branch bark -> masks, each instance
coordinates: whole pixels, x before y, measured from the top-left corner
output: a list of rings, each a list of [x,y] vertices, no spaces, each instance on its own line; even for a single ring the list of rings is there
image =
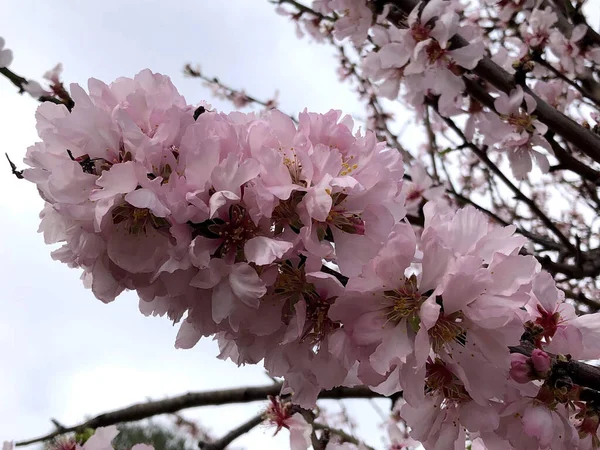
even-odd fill
[[[248,432],[263,422],[264,419],[262,414],[258,414],[234,429],[221,438],[213,442],[199,441],[198,447],[202,450],[223,450],[232,442],[239,437]]]
[[[137,421],[162,414],[171,413],[188,408],[203,406],[253,402],[265,400],[268,395],[279,395],[282,385],[281,383],[264,386],[200,392],[191,392],[183,395],[162,400],[140,403],[124,408],[101,414],[80,424],[62,429],[37,438],[17,442],[15,446],[23,446],[46,441],[62,434],[70,432],[79,432],[87,428],[94,428],[109,426],[119,423]],[[362,386],[353,388],[341,387],[321,392],[319,399],[366,398],[365,399],[382,396]]]

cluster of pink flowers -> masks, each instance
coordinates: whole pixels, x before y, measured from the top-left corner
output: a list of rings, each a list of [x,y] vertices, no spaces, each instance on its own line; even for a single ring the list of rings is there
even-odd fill
[[[275,110],[259,116],[254,114],[203,112],[194,121],[194,107],[187,105],[168,78],[144,70],[133,79],[120,79],[108,86],[96,80],[89,80],[89,95],[77,85],[70,86],[77,107],[70,114],[63,105],[42,104],[37,113],[40,142],[28,150],[26,161],[32,168],[24,171],[25,178],[36,183],[46,203],[40,228],[47,243],[65,242],[52,256],[73,267],[84,269],[83,280],[103,302],[110,302],[125,289],[135,289],[141,297],[140,309],[146,314],[166,314],[177,322],[188,312],[177,339],[178,347],[192,347],[201,336],[218,335],[224,354],[239,362],[258,362],[265,357],[275,375],[290,374],[290,384],[311,386],[310,403],[324,384],[316,381],[320,358],[329,362],[329,339],[339,327],[326,318],[328,306],[344,289],[338,278],[321,270],[323,263],[336,265],[344,276],[357,275],[385,243],[392,228],[405,215],[402,191],[403,165],[399,154],[384,147],[372,133],[353,133],[353,121],[334,110],[324,115],[301,112],[298,127],[290,118]],[[283,362],[291,353],[303,354],[291,364]],[[336,375],[325,385],[335,386],[345,380]]]
[[[536,106],[536,101],[521,92],[521,87],[510,93],[510,100],[500,91],[495,110],[484,112],[485,108],[479,105],[476,111],[465,103],[465,79],[474,77],[470,73],[484,56],[486,46],[491,50],[491,59],[511,73],[515,73],[514,65],[536,61],[533,70],[536,80],[531,86],[545,101],[564,112],[580,96],[564,81],[557,78],[548,83],[540,78],[559,72],[567,78],[578,76],[589,77],[600,62],[600,48],[584,41],[588,26],[580,24],[567,31],[557,28],[559,17],[551,7],[539,2],[510,0],[505,1],[485,0],[476,9],[457,0],[434,0],[417,4],[404,23],[387,19],[394,9],[388,4],[378,16],[375,3],[364,0],[314,0],[312,9],[330,20],[314,17],[310,20],[288,13],[297,23],[302,21],[306,30],[320,42],[330,33],[338,40],[349,40],[357,49],[362,58],[361,75],[376,83],[378,95],[394,100],[400,96],[420,113],[426,103],[435,103],[439,113],[446,117],[468,114],[466,134],[469,139],[495,145],[496,149],[506,154],[515,178],[524,180],[533,167],[533,159],[545,174],[550,166],[545,153],[553,154],[550,145],[543,136],[548,129],[530,126],[533,118],[526,123]],[[485,31],[479,23],[487,23],[500,29],[515,25],[517,33],[509,32],[500,46]],[[528,105],[525,112],[515,100],[519,98]],[[506,119],[516,115],[521,116],[519,121]],[[460,37],[468,44],[459,47]],[[506,48],[516,47],[516,53]]]
[[[424,228],[417,234],[405,219],[406,206],[415,211],[414,199],[439,199],[441,193],[418,164],[413,167],[411,185],[403,186],[404,167],[399,153],[378,142],[373,133],[354,131],[353,121],[336,110],[325,114],[301,113],[298,125],[276,109],[262,114],[217,113],[209,105],[189,106],[167,77],[145,70],[132,79],[122,78],[108,85],[91,78],[88,93],[75,84],[70,89],[76,106],[70,114],[64,106],[44,102],[37,111],[39,142],[27,150],[25,178],[35,183],[45,202],[40,229],[47,243],[62,243],[52,257],[83,271],[83,281],[103,302],[110,302],[125,289],[137,290],[143,314],[165,315],[181,325],[175,346],[192,348],[202,336],[216,336],[223,357],[240,364],[263,362],[270,375],[285,378],[283,393],[291,393],[294,404],[312,408],[320,391],[338,386],[366,385],[386,396],[404,391],[400,414],[411,429],[411,436],[429,449],[463,448],[467,438],[495,448],[531,449],[535,448],[570,449],[597,438],[589,424],[596,416],[576,401],[576,387],[566,393],[548,379],[554,361],[548,354],[569,354],[578,359],[600,358],[600,346],[589,337],[597,333],[596,314],[578,318],[534,257],[518,254],[526,240],[514,234],[516,227],[493,228],[484,215],[471,207],[456,211],[441,200],[424,204]],[[269,417],[278,426],[292,430],[292,447],[300,449],[310,446],[305,419],[274,399]],[[495,103],[507,126],[521,126],[530,136],[542,126],[519,108],[523,94],[518,92]],[[509,347],[517,345],[525,331],[537,349],[530,358],[510,356]]]
[[[366,55],[363,65],[363,72],[375,81],[381,81],[380,94],[391,99],[397,98],[400,90],[400,82],[405,82],[407,100],[415,107],[420,107],[428,96],[438,96],[439,111],[446,116],[460,112],[465,84],[461,77],[466,69],[473,69],[484,55],[484,47],[480,38],[472,27],[460,25],[455,3],[442,0],[434,0],[427,3],[424,7],[420,4],[415,7],[408,18],[407,28],[401,29],[390,24],[378,25],[372,28],[373,42],[379,49]],[[451,40],[456,35],[471,37],[467,45],[457,48],[452,45]]]

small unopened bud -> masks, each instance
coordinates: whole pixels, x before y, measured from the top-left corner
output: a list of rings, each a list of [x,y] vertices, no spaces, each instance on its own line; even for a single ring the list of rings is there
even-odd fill
[[[535,349],[532,353],[531,360],[536,372],[541,376],[543,376],[547,374],[551,367],[551,359],[549,355],[544,351],[539,349]]]
[[[530,359],[526,356],[521,354],[511,354],[511,367],[509,373],[511,378],[519,383],[523,384],[527,383],[532,380],[532,372],[530,363]]]
[[[522,68],[523,71],[527,73],[528,73],[534,70],[535,66],[535,62],[530,60],[528,61],[523,63]]]

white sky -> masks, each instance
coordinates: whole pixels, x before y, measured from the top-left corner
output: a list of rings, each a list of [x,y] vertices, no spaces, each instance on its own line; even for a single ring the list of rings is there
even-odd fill
[[[202,340],[192,351],[174,350],[176,331],[165,318],[146,318],[138,311],[135,293],[126,293],[110,305],[104,305],[83,288],[78,272],[50,259],[50,250],[37,230],[42,202],[33,186],[10,175],[4,156],[0,165],[0,286],[0,439],[24,440],[51,431],[50,417],[70,426],[89,416],[137,402],[191,391],[265,384],[270,382],[260,367],[237,368],[233,363],[216,360],[216,343]],[[169,76],[191,104],[205,99],[221,110],[231,110],[231,105],[214,100],[198,80],[182,77],[183,63],[200,63],[205,72],[260,98],[269,98],[279,88],[281,109],[294,113],[306,107],[319,113],[334,108],[361,116],[363,111],[351,92],[337,81],[332,49],[296,39],[294,26],[286,19],[275,14],[274,7],[265,0],[195,0],[161,1],[105,0],[101,2],[20,0],[0,2],[0,34],[16,55],[11,69],[23,76],[40,80],[43,73],[60,61],[65,65],[64,80],[85,85],[90,76],[109,82],[120,76],[132,76],[145,67]],[[8,152],[19,167],[27,147],[37,140],[34,115],[37,104],[32,98],[17,95],[15,87],[2,77],[0,81],[0,153]],[[186,413],[190,417],[198,417],[219,436],[251,417],[261,407],[258,403],[243,406],[202,408]],[[358,416],[370,444],[378,445],[380,432],[375,428],[380,419],[366,402],[347,401],[350,410],[363,412]],[[272,430],[258,429],[235,443],[262,449],[286,448],[287,434],[271,439]],[[387,410],[389,401],[380,403]]]
[[[216,343],[202,340],[193,350],[174,350],[176,330],[166,318],[146,318],[138,311],[135,293],[126,293],[111,305],[104,305],[82,287],[78,272],[50,259],[50,249],[37,232],[42,202],[33,186],[10,175],[4,156],[0,162],[0,286],[0,439],[26,439],[51,431],[51,416],[68,426],[80,422],[83,418],[150,398],[159,398],[191,391],[270,383],[260,367],[236,368],[232,363],[216,360]],[[0,34],[16,55],[11,69],[24,76],[40,80],[43,73],[60,61],[65,65],[64,80],[85,85],[90,76],[109,82],[120,76],[131,76],[145,68],[169,75],[190,104],[205,99],[221,110],[230,111],[231,105],[214,100],[198,80],[182,77],[183,63],[199,63],[205,72],[260,98],[270,98],[278,88],[281,110],[296,113],[304,108],[323,113],[334,107],[362,118],[363,110],[347,87],[337,81],[332,49],[296,39],[294,26],[286,19],[275,14],[273,5],[264,0],[187,0],[167,1],[104,0],[100,2],[74,1],[4,0],[0,8]],[[20,167],[26,148],[37,140],[34,115],[38,102],[16,94],[15,87],[2,77],[0,81],[0,153],[7,152]],[[261,406],[257,403],[243,406],[209,407],[187,412],[188,417],[197,417],[220,436],[256,413]],[[354,413],[369,444],[379,444],[378,415],[365,401],[346,401],[349,410]],[[288,446],[285,432],[271,440],[272,431],[259,428],[235,442],[250,448],[279,449]],[[382,409],[388,409],[389,401],[381,401]]]

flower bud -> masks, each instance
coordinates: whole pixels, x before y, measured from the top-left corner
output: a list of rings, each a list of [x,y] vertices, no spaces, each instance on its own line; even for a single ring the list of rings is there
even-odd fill
[[[527,383],[532,380],[532,376],[530,362],[529,358],[527,356],[520,354],[511,354],[511,367],[509,373],[511,378],[519,383],[523,384]]]
[[[549,355],[544,351],[539,349],[535,349],[532,354],[531,359],[534,368],[536,372],[540,375],[545,375],[550,370],[551,366],[551,359]]]

